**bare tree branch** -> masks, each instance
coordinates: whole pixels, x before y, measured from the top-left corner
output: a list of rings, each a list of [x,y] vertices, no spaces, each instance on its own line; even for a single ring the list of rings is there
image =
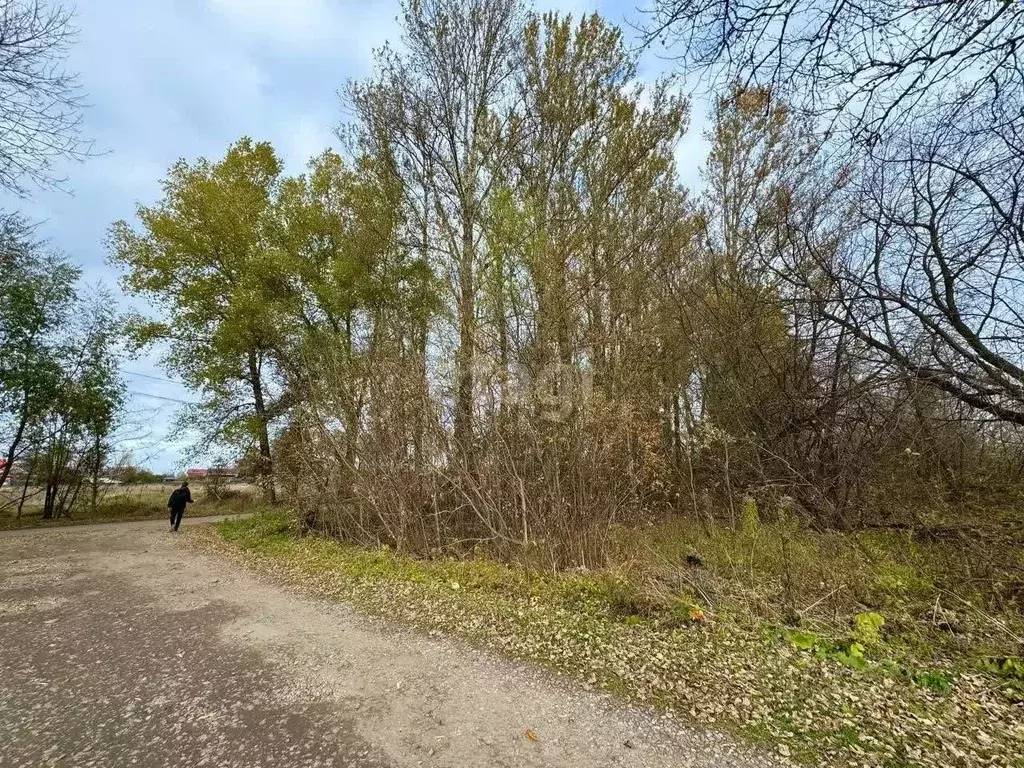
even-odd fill
[[[42,187],[59,186],[64,180],[55,167],[55,161],[64,158],[82,160],[90,154],[92,144],[82,138],[82,111],[84,104],[78,76],[64,67],[69,48],[78,33],[72,24],[74,12],[67,6],[42,0],[0,0],[0,186],[23,197],[31,184]]]

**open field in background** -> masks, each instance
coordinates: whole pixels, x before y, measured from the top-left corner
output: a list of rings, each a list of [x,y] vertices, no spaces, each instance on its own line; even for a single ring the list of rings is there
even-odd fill
[[[8,485],[0,489],[0,530],[49,526],[59,526],[103,522],[120,522],[163,518],[167,515],[166,506],[169,495],[181,482],[132,485],[106,485],[100,487],[95,510],[91,504],[91,491],[87,487],[83,489],[70,515],[44,520],[42,516],[42,489],[30,488],[20,518],[18,514],[18,504],[22,491],[21,487]],[[229,511],[240,511],[251,504],[256,492],[252,484],[241,482],[209,485],[201,481],[192,481],[190,485],[194,500],[185,515],[219,514]]]
[[[453,634],[512,657],[534,660],[584,684],[672,711],[686,720],[732,730],[809,765],[906,767],[1024,767],[1024,621],[1021,614],[1024,574],[1019,519],[990,520],[985,529],[884,530],[852,533],[818,533],[788,522],[761,522],[750,508],[735,529],[681,519],[642,530],[619,530],[615,559],[604,569],[556,573],[523,564],[500,564],[479,550],[462,558],[417,559],[389,550],[358,547],[315,536],[302,536],[293,515],[277,510],[189,534],[202,546],[222,551],[254,568],[317,595],[350,602],[371,612],[425,629]]]

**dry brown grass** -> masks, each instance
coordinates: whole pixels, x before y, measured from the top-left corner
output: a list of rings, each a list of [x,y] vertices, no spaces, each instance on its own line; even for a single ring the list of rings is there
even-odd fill
[[[48,520],[42,518],[42,489],[30,488],[20,516],[17,508],[22,489],[9,486],[0,489],[0,530],[49,526],[57,526],[99,522],[122,522],[135,520],[162,519],[167,515],[166,505],[169,495],[178,483],[156,483],[133,485],[107,485],[100,488],[95,509],[91,505],[91,494],[85,488],[69,514]],[[208,509],[210,514],[221,514],[227,511],[243,511],[250,503],[256,492],[253,486],[245,483],[231,484],[227,487],[233,492],[229,495],[223,494],[223,498],[210,498],[204,491],[203,482],[193,483],[193,495],[197,502],[188,512],[194,515]]]

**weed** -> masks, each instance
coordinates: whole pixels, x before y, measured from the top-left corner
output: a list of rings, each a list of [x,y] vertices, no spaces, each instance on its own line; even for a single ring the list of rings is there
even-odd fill
[[[934,594],[935,589],[930,579],[917,572],[910,566],[893,563],[883,563],[878,566],[872,586],[885,600],[926,599]]]
[[[813,650],[822,642],[821,638],[809,632],[797,630],[795,631],[786,631],[785,636],[786,640],[795,648],[802,650],[809,651]]]
[[[917,672],[913,676],[913,680],[916,685],[938,692],[946,692],[953,686],[953,678],[947,673],[935,670],[926,670]]]
[[[747,496],[743,500],[740,523],[742,532],[748,536],[752,536],[756,534],[760,523],[758,508],[756,500],[752,497]]]
[[[845,644],[833,647],[826,652],[825,658],[832,659],[848,667],[855,669],[864,669],[867,665],[867,661],[864,655],[865,647],[859,643],[854,641]]]
[[[858,613],[853,618],[854,629],[853,635],[856,640],[865,645],[873,645],[881,642],[882,638],[881,634],[881,630],[885,622],[884,617],[880,614],[874,612]]]
[[[1005,657],[1001,658],[991,658],[985,659],[982,663],[982,668],[1003,678],[1020,681],[1024,682],[1024,659],[1017,657]]]
[[[843,726],[832,735],[832,739],[836,745],[843,747],[852,747],[857,746],[860,742],[860,734],[858,730],[851,726]]]
[[[1010,701],[1017,704],[1024,704],[1024,660],[1019,657],[1005,657],[1001,658],[989,658],[982,661],[978,666],[984,671],[994,675],[1001,680],[1000,689],[1005,697]]]

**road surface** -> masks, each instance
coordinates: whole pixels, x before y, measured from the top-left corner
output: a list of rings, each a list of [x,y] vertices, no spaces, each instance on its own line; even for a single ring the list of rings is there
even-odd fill
[[[727,736],[687,728],[649,712],[620,705],[605,695],[586,692],[530,666],[503,661],[453,640],[432,638],[370,619],[344,606],[308,598],[261,580],[239,566],[193,552],[162,524],[131,523],[38,531],[0,537],[0,766],[297,766],[503,768],[573,766],[750,768],[779,765],[782,760],[739,747]]]

